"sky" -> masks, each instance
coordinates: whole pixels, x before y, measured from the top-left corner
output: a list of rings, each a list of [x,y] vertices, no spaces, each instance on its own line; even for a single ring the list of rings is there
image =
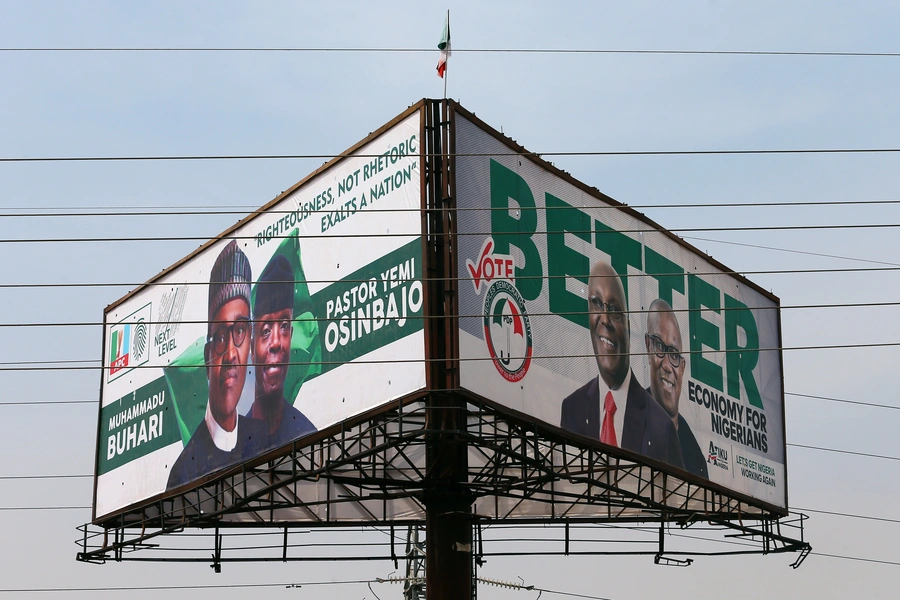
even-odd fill
[[[900,56],[828,56],[463,52],[478,49],[656,50],[896,53],[897,3],[791,2],[529,2],[370,3],[222,2],[0,1],[0,154],[1,158],[339,154],[421,98],[444,94],[435,67],[445,11],[451,9],[453,53],[446,94],[533,152],[590,152],[897,148]],[[898,492],[900,400],[889,381],[900,357],[900,289],[897,203],[900,157],[896,152],[552,157],[552,163],[669,229],[759,227],[746,231],[683,232],[688,242],[781,298],[790,507],[810,510],[805,533],[815,552],[795,571],[791,555],[698,558],[689,569],[655,566],[651,557],[491,557],[479,575],[558,591],[613,599],[788,596],[798,598],[893,597],[900,559],[894,540],[900,523],[811,511],[891,519]],[[154,207],[254,210],[321,165],[324,159],[0,162],[0,302],[7,315],[0,320],[0,465],[1,597],[32,589],[307,583],[385,578],[395,570],[389,561],[227,565],[217,575],[203,563],[110,563],[102,566],[75,562],[77,527],[90,519],[91,478],[20,479],[26,477],[93,473],[100,375],[96,368],[40,371],[23,368],[17,362],[99,360],[103,333],[97,324],[106,306],[202,244],[198,240],[134,243],[47,241],[59,238],[217,236],[241,215],[56,217],[63,209]],[[400,598],[399,585],[336,584],[327,587],[259,588],[270,597]],[[423,52],[94,52],[10,50],[13,48],[224,48],[431,49]],[[240,597],[247,588],[130,591],[129,597]],[[384,543],[384,532],[314,532],[309,543]],[[482,599],[534,598],[538,593],[481,586]],[[96,597],[95,591],[33,593],[66,598]],[[75,282],[114,284],[90,287],[33,286]],[[654,539],[645,532],[625,532],[622,539]],[[35,405],[56,400],[91,402]]]

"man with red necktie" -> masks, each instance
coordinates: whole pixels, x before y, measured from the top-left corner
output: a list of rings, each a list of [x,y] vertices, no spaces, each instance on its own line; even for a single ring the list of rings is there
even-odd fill
[[[641,454],[683,469],[683,462],[677,433],[671,419],[639,383],[630,368],[630,325],[627,313],[624,287],[618,274],[607,262],[597,262],[590,271],[588,294],[589,325],[592,344],[600,374],[563,400],[560,425],[563,429],[599,440],[605,444]]]

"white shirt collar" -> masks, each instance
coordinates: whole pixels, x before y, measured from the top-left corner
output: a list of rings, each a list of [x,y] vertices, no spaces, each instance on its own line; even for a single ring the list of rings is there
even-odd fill
[[[229,452],[235,448],[238,438],[238,422],[236,421],[234,430],[229,432],[225,430],[217,423],[212,414],[208,403],[206,408],[205,421],[207,427],[214,445],[222,451]]]
[[[624,421],[627,401],[631,378],[630,368],[622,385],[617,390],[611,390],[603,379],[598,373],[600,412],[600,421],[601,427],[606,414],[605,403],[605,399],[607,392],[612,391],[614,401],[616,406],[616,410],[613,416],[613,422],[616,438],[620,448],[622,445],[622,437],[624,426]]]

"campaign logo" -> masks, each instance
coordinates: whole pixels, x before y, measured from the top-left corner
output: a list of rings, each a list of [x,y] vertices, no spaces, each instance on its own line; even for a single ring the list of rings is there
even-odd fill
[[[529,320],[525,308],[524,300],[515,287],[508,281],[500,280],[494,282],[488,290],[484,306],[484,332],[485,340],[494,364],[498,371],[507,381],[517,382],[525,376],[529,368],[533,352],[532,334]]]
[[[729,469],[728,462],[728,454],[725,448],[716,446],[712,441],[710,441],[707,462],[722,469],[727,470]]]
[[[467,258],[466,263],[476,294],[480,294],[483,288],[496,279],[506,279],[510,281],[514,281],[514,261],[511,255],[493,254],[494,244],[492,237],[487,237],[483,243],[477,263]]]
[[[150,354],[150,339],[151,305],[149,303],[110,328],[108,343],[109,353],[109,363],[108,382],[112,381],[132,369],[147,362]]]
[[[513,283],[515,266],[513,256],[494,253],[494,240],[489,236],[482,244],[477,263],[467,259],[466,264],[476,294],[480,294],[483,289],[487,289],[483,309],[483,320],[484,338],[494,365],[506,381],[517,382],[523,378],[529,369],[533,352],[533,339],[524,299]]]

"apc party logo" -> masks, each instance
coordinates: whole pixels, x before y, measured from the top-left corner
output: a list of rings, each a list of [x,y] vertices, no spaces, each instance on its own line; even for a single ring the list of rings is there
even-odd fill
[[[108,381],[111,382],[127,372],[149,360],[150,348],[151,304],[148,304],[111,327],[108,344],[109,368]]]
[[[482,247],[477,264],[467,259],[466,265],[471,275],[476,294],[480,294],[483,287],[487,289],[483,308],[483,319],[484,339],[495,367],[508,382],[518,382],[525,376],[530,366],[533,353],[533,339],[524,299],[513,283],[515,265],[512,256],[493,254],[494,243],[492,238],[487,238]]]

